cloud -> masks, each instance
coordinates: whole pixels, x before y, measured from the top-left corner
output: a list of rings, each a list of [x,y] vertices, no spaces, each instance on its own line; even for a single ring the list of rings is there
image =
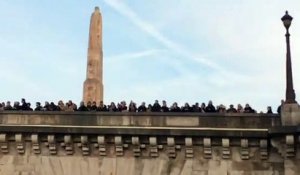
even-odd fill
[[[154,38],[162,44],[167,48],[181,55],[186,58],[190,59],[191,61],[199,63],[208,67],[212,69],[220,71],[224,73],[230,73],[217,64],[199,55],[193,53],[189,51],[179,44],[173,41],[162,34],[152,25],[140,17],[129,7],[124,3],[122,1],[116,0],[104,0],[105,3],[114,9],[122,15],[128,18],[134,25],[138,26],[141,30],[145,32]]]
[[[147,57],[151,56],[156,55],[164,51],[165,50],[159,49],[147,49],[149,50],[135,51],[137,52],[124,53],[116,55],[106,56],[104,59],[104,61],[107,61],[109,63],[114,63],[120,61],[124,62],[125,61],[134,59],[138,59]]]

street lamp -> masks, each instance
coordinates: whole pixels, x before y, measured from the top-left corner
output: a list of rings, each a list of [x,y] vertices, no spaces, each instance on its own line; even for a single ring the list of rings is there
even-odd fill
[[[290,36],[289,32],[289,28],[291,24],[293,18],[288,14],[288,11],[286,11],[286,13],[281,19],[286,29],[286,35],[285,33],[286,39],[287,50],[286,55],[286,98],[285,103],[296,103],[295,98],[295,93],[293,87],[292,67],[291,59],[290,46],[290,42],[289,38]]]

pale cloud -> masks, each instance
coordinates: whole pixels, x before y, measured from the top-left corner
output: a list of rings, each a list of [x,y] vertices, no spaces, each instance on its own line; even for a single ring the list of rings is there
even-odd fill
[[[179,44],[173,41],[162,34],[152,25],[140,17],[129,7],[123,2],[125,1],[115,0],[104,0],[104,2],[113,8],[121,14],[125,16],[134,24],[144,31],[157,40],[167,48],[191,60],[191,61],[195,61],[202,64],[207,66],[213,69],[221,71],[225,71],[225,69],[207,59],[206,59],[199,55],[192,53]]]
[[[165,50],[159,49],[148,49],[150,50],[135,51],[137,52],[124,53],[116,55],[106,56],[104,60],[109,63],[114,62],[114,63],[120,61],[124,62],[125,61],[129,60],[129,61],[133,59],[137,59],[151,56],[156,55],[164,51]]]

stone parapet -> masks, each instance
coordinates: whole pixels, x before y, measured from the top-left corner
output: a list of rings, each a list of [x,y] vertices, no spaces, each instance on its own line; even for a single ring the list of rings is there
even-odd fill
[[[252,174],[297,174],[299,165],[300,126],[282,126],[279,115],[254,114],[214,114],[192,113],[109,113],[87,112],[14,112],[2,111],[0,115],[0,172],[7,174],[19,173],[36,174],[43,174],[44,170],[38,168],[38,166],[48,167],[48,174],[75,174],[79,172],[68,168],[66,160],[75,165],[89,166],[89,174],[96,174],[100,171],[104,174],[158,174],[162,175],[173,174],[191,175],[196,174],[214,175],[218,174]],[[84,167],[80,167],[78,171],[83,171]],[[34,158],[35,162],[26,162],[25,160],[32,161]]]

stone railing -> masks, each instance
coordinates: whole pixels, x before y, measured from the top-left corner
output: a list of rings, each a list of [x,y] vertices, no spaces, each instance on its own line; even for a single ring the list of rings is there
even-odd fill
[[[138,169],[125,169],[125,174],[132,174],[139,172],[139,168],[146,169],[140,174],[145,174],[149,171],[153,171],[157,174],[168,174],[166,170],[177,171],[178,167],[185,174],[190,171],[194,173],[201,172],[206,173],[225,174],[231,172],[279,173],[291,171],[299,172],[297,154],[300,128],[296,126],[282,126],[280,115],[252,114],[229,114],[177,113],[109,113],[87,112],[15,112],[1,111],[0,116],[0,154],[12,156],[14,161],[20,160],[20,156],[30,160],[38,156],[42,161],[46,157],[48,162],[41,163],[35,162],[35,167],[43,166],[50,167],[58,161],[65,165],[66,158],[75,164],[89,160],[93,170],[86,170],[96,173],[100,165],[103,172],[110,174],[116,172],[123,173],[124,165],[128,163],[138,167]],[[16,167],[25,166],[20,172],[29,171],[29,163],[15,163]],[[65,167],[58,166],[61,172],[77,173],[69,166]],[[152,165],[165,167],[157,173],[151,167]],[[17,168],[3,170],[3,172],[18,171]],[[29,172],[42,172],[35,168],[31,168]],[[12,164],[3,162],[4,167],[8,168]],[[103,162],[95,167],[92,162]],[[190,166],[194,167],[192,169],[186,168]],[[65,174],[52,172],[52,174]],[[140,163],[136,162],[139,157]],[[119,167],[123,170],[118,172]],[[123,162],[118,164],[113,162]],[[232,162],[224,167],[228,162]]]
[[[153,157],[158,156],[159,150],[166,149],[170,157],[176,157],[176,151],[184,147],[186,151],[186,157],[193,157],[193,149],[195,145],[203,146],[204,150],[204,157],[208,158],[212,156],[212,146],[222,147],[223,157],[229,157],[230,153],[230,146],[238,146],[247,151],[249,145],[260,147],[262,155],[267,154],[268,140],[270,136],[270,129],[275,128],[282,129],[279,115],[251,114],[187,113],[128,113],[70,112],[9,112],[5,111],[0,113],[0,134],[1,151],[4,153],[9,151],[9,142],[15,142],[16,151],[21,154],[25,152],[25,148],[26,142],[31,142],[32,152],[40,155],[43,142],[48,148],[50,154],[57,154],[59,145],[64,148],[66,154],[74,154],[74,142],[84,156],[93,153],[90,149],[98,149],[98,155],[108,155],[107,148],[110,145],[115,145],[114,154],[118,156],[123,155],[125,149],[131,147],[134,156],[142,155],[142,150],[148,149],[149,155]],[[240,153],[243,158],[247,158],[246,151]],[[275,134],[278,129],[273,129]]]

